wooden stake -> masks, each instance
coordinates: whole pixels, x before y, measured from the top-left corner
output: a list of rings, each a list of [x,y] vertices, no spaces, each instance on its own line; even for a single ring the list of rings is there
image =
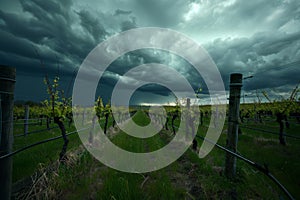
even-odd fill
[[[0,113],[2,117],[2,121],[0,121],[2,129],[1,132],[0,156],[5,155],[12,152],[13,136],[13,109],[14,89],[16,72],[15,68],[6,66],[0,66],[0,89],[1,109]],[[7,200],[11,199],[12,169],[12,158],[8,157],[0,160],[0,199]]]
[[[236,74],[231,74],[230,79],[230,90],[229,105],[228,126],[227,145],[227,149],[231,150],[232,152],[236,152],[237,148],[238,136],[238,123],[239,113],[240,99],[242,83],[242,74],[234,73]],[[228,153],[226,153],[225,168],[225,175],[229,178],[234,178],[236,173],[236,157]]]
[[[29,105],[25,105],[25,109],[24,107],[25,111],[24,122],[24,135],[26,136],[28,133],[28,126],[29,112]]]
[[[186,101],[186,120],[185,124],[186,128],[186,135],[187,139],[190,134],[189,126],[191,118],[190,120],[190,98],[187,98]]]

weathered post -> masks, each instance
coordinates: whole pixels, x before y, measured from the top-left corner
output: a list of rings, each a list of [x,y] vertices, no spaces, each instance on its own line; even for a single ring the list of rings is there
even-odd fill
[[[177,113],[173,113],[171,124],[173,133],[174,136],[176,134],[175,129],[174,123],[175,119],[179,116],[178,115]]]
[[[166,130],[170,130],[168,128],[168,124],[169,120],[168,116],[166,116],[166,121],[164,126]]]
[[[48,115],[46,118],[46,125],[47,129],[50,129],[50,124],[49,126],[50,122],[50,117]]]
[[[214,113],[214,126],[215,128],[218,127],[218,122],[219,116],[218,105],[216,105],[216,109]]]
[[[284,114],[279,112],[280,113],[276,113],[276,120],[279,124],[279,140],[280,144],[285,145],[286,145],[286,139],[284,135],[284,121],[283,123],[284,118]]]
[[[86,109],[84,108],[82,115],[82,126],[84,126],[86,114]]]
[[[186,101],[186,112],[185,110],[186,117],[185,115],[186,119],[185,118],[186,122],[185,125],[186,127],[186,138],[187,136],[187,139],[190,134],[189,126],[191,118],[190,120],[190,98],[187,98]]]
[[[228,122],[228,126],[227,145],[226,143],[227,149],[228,149],[233,152],[236,152],[237,148],[238,134],[238,123],[239,113],[240,99],[242,83],[242,74],[236,73],[230,75],[230,86],[229,107]],[[226,153],[225,168],[225,174],[228,178],[232,178],[235,176],[236,172],[236,157],[228,153]]]
[[[1,123],[0,138],[1,143],[0,144],[0,156],[7,155],[5,154],[11,153],[12,149],[13,139],[13,106],[14,92],[15,78],[16,72],[15,68],[6,66],[0,66],[0,100],[1,98],[0,105],[1,103],[0,109],[0,113],[2,117]],[[8,157],[0,160],[0,195],[1,199],[6,200],[11,199],[12,163],[12,158]]]
[[[105,115],[105,121],[104,130],[104,134],[108,133],[107,132],[107,130],[108,126],[107,128],[108,124],[109,113],[107,112]]]
[[[25,110],[24,114],[25,112],[24,119],[24,135],[26,136],[28,133],[28,123],[29,119],[28,121],[29,117],[29,105],[25,105]]]
[[[96,121],[98,120],[98,117],[95,115],[92,120],[92,127],[89,132],[89,143],[92,144],[93,144],[94,140],[94,133]]]
[[[203,111],[201,109],[200,114],[200,121],[201,127],[203,124],[203,119],[204,115],[203,117]]]
[[[187,98],[187,101],[186,106],[189,111],[191,104],[190,102],[190,98]]]
[[[1,103],[2,105],[1,92],[0,94],[0,143],[1,145],[1,141],[2,129],[2,122],[3,124],[2,115],[2,110]]]

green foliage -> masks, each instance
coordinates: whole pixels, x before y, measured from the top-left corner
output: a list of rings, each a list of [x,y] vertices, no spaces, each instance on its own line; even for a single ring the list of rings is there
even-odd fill
[[[97,97],[99,98],[96,100],[94,108],[96,112],[96,114],[99,118],[101,116],[104,110],[104,107],[103,102],[101,97]]]
[[[278,113],[286,115],[288,115],[292,113],[299,112],[299,101],[298,103],[297,98],[300,99],[297,96],[299,91],[298,86],[298,84],[293,90],[288,98],[281,97],[281,99],[275,99],[272,101],[269,97],[266,91],[262,91],[262,93],[266,99],[270,102],[268,105],[267,109],[272,111],[272,112],[276,114]],[[266,109],[265,107],[264,109]]]
[[[289,96],[286,97],[280,96],[280,98],[272,99],[266,91],[260,91],[262,92],[257,91],[257,101],[255,101],[251,104],[245,104],[241,105],[242,116],[243,115],[249,115],[249,117],[253,118],[259,112],[271,111],[273,115],[274,114],[278,114],[287,115],[287,116],[293,113],[299,113],[300,111],[300,104],[298,95],[299,91],[298,86],[296,86],[291,92]],[[266,103],[261,103],[262,99],[259,95],[260,92],[268,102]]]
[[[103,111],[104,115],[112,113],[111,112],[111,106],[109,102],[105,105],[105,106]]]
[[[79,157],[76,165],[64,169],[62,164],[57,174],[52,172],[53,178],[48,182],[47,191],[54,191],[55,198],[68,199],[82,199],[86,198],[95,199],[199,199],[274,199],[286,197],[275,184],[264,175],[238,159],[237,164],[237,172],[238,178],[233,181],[227,180],[224,176],[224,152],[216,148],[206,157],[201,160],[195,152],[188,150],[177,161],[166,167],[158,171],[142,174],[135,174],[120,172],[102,165],[97,161],[92,159],[91,155],[85,152],[81,153],[76,153]],[[299,155],[294,152],[299,152],[299,140],[289,139],[289,145],[284,147],[278,145],[276,135],[270,135],[253,131],[243,130],[243,134],[239,136],[239,153],[244,156],[260,164],[267,163],[271,172],[295,197],[299,196],[297,177],[299,177],[299,170],[295,170],[299,165]],[[170,138],[170,133],[165,130],[153,137],[141,140],[134,138],[121,131],[110,140],[118,146],[132,152],[150,152],[163,147],[167,144]],[[134,117],[139,125],[144,125],[148,123],[147,115],[138,111]],[[207,130],[208,120],[205,120],[205,126],[199,127],[198,134],[204,136]],[[299,125],[295,125],[286,133],[298,135],[299,130]],[[227,135],[222,133],[218,143],[225,146]],[[276,121],[265,122],[268,127],[272,127],[276,130]],[[265,125],[254,123],[250,125],[263,129]],[[199,145],[203,142],[198,139]],[[177,127],[179,123],[176,122]]]
[[[180,101],[176,96],[175,105],[176,106],[169,107],[169,108],[168,112],[172,115],[178,115],[178,114],[180,110]]]
[[[55,77],[52,84],[47,76],[46,76],[44,80],[45,85],[46,83],[47,88],[47,92],[50,98],[42,102],[46,109],[45,114],[50,117],[57,117],[61,119],[64,119],[67,115],[71,113],[71,98],[66,98],[64,94],[64,91],[59,89],[59,77]]]
[[[24,178],[27,178],[33,174],[41,165],[45,166],[52,163],[56,160],[61,148],[63,141],[59,140],[49,142],[26,150],[17,154],[13,158],[13,183]],[[51,130],[34,134],[30,134],[25,137],[14,137],[13,150],[17,150],[26,146],[43,140],[61,135],[60,129],[53,129]],[[81,141],[78,135],[74,134],[69,137],[69,150],[73,149],[77,149],[80,145]],[[35,131],[47,128],[44,122],[43,125],[29,125],[29,131]],[[15,125],[13,130],[15,135],[22,133],[24,131],[22,125]],[[66,126],[67,132],[75,131],[75,127],[73,125],[70,127]],[[55,125],[50,124],[51,127]],[[40,109],[44,109],[41,106]]]
[[[38,118],[45,113],[46,109],[43,107],[36,105],[29,106],[29,119],[36,118]],[[14,119],[24,119],[25,113],[25,109],[24,105],[17,105],[19,106],[14,106],[13,111]]]

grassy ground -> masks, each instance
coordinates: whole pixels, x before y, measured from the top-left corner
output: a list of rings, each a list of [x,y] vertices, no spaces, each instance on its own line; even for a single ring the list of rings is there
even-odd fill
[[[271,172],[291,193],[295,198],[300,197],[300,184],[297,177],[300,177],[300,171],[298,170],[300,166],[300,154],[295,152],[300,152],[300,140],[286,137],[287,145],[285,146],[279,144],[278,135],[272,135],[274,134],[260,132],[256,130],[241,128],[242,132],[239,136],[238,143],[238,152],[245,157],[260,164],[266,164]],[[238,160],[237,165],[237,171],[242,181],[248,185],[247,187],[239,189],[241,193],[245,193],[248,189],[259,197],[268,198],[272,196],[277,197],[277,195],[284,195],[273,182],[260,172],[254,169],[242,161]],[[225,154],[220,150],[215,148],[204,160],[205,161],[213,166],[224,166],[224,160]],[[279,132],[279,127],[275,120],[267,121],[262,123],[248,122],[246,124],[251,127],[270,131]],[[295,123],[295,121],[291,121],[292,123],[290,129],[286,129],[286,133],[290,135],[299,136],[300,124]],[[227,134],[227,126],[225,125],[223,133],[217,142],[225,147]]]
[[[196,153],[190,149],[179,159],[167,167],[151,173],[138,174],[124,173],[107,167],[96,160],[86,151],[82,149],[69,164],[60,165],[54,173],[48,174],[46,184],[44,193],[40,194],[42,197],[68,199],[186,199],[278,199],[282,197],[286,198],[276,185],[260,172],[241,161],[237,161],[237,179],[229,181],[225,178],[223,172],[225,153],[215,147],[210,154],[203,159],[199,159]],[[287,139],[287,146],[280,146],[277,136],[252,130],[242,129],[243,134],[239,135],[238,152],[249,159],[262,164],[266,163],[273,174],[292,194],[296,198],[300,197],[299,173],[300,157],[300,140]],[[14,168],[14,180],[23,176],[22,169],[27,175],[34,171],[39,162],[44,163],[50,163],[53,159],[57,159],[62,143],[57,141],[44,147],[40,146],[25,152],[14,158]],[[134,152],[147,152],[161,148],[172,138],[170,131],[163,130],[159,134],[147,139],[140,139],[134,138],[121,131],[111,141],[124,149]],[[278,131],[276,122],[268,121],[263,124],[248,122],[250,126],[267,130]],[[143,112],[139,111],[134,117],[134,121],[141,126],[148,124],[149,120]],[[287,133],[297,135],[300,129],[299,124],[292,124]],[[226,125],[218,143],[222,145],[226,144]],[[207,128],[208,118],[203,126],[199,127],[198,134],[204,135]],[[79,139],[74,134],[73,139],[74,149],[80,144]],[[50,135],[34,136],[36,141],[41,139],[40,137],[52,137],[54,133],[46,133]],[[15,141],[15,146],[20,147],[26,142],[20,139],[19,144]],[[176,121],[177,126],[180,121]],[[30,143],[35,141],[26,141]]]
[[[62,148],[63,144],[63,139],[59,139],[54,141],[53,141],[36,146],[32,148],[28,149],[13,156],[13,182],[26,178],[33,174],[39,168],[42,166],[46,166],[59,158],[59,154]],[[13,149],[17,150],[28,145],[50,138],[56,137],[61,135],[60,129],[56,128],[37,133],[30,134],[26,136],[17,136],[24,133],[24,126],[17,121],[14,125],[14,140]],[[69,142],[68,146],[68,150],[76,149],[81,143],[79,137],[76,133],[68,136]],[[29,125],[28,130],[29,132],[39,130],[46,129],[45,121],[41,126],[39,123]],[[67,133],[75,131],[75,127],[72,125],[69,127],[66,122],[65,126]],[[49,127],[58,127],[53,122]],[[103,126],[103,119],[100,124]],[[111,125],[111,119],[108,124]]]

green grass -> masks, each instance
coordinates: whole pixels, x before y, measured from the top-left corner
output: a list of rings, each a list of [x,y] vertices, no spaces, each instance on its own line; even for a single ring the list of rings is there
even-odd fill
[[[243,134],[239,135],[238,144],[238,152],[245,157],[260,164],[267,164],[270,171],[288,190],[294,197],[300,197],[300,186],[297,177],[300,177],[300,171],[298,170],[300,166],[300,155],[296,152],[300,152],[300,140],[289,138],[287,138],[287,145],[283,146],[279,144],[278,135],[275,135],[267,133],[262,133],[258,131],[242,128],[241,127]],[[247,193],[251,192],[259,197],[263,197],[265,199],[276,198],[280,195],[285,196],[279,188],[263,174],[242,161],[238,160],[237,163],[237,171],[239,178],[249,186],[241,187],[240,183],[236,190],[241,194],[245,194],[247,197]],[[213,150],[204,160],[214,166],[224,166],[225,159],[225,153],[218,149],[214,148]],[[261,124],[252,122],[247,123],[247,126],[270,131],[279,132],[279,125],[274,121],[268,121]],[[298,124],[291,124],[291,128],[286,130],[286,133],[292,135],[299,135],[300,125]],[[227,134],[222,134],[218,142],[225,147]],[[225,126],[223,130],[227,130],[227,126]],[[202,130],[199,134],[203,135]]]
[[[73,165],[61,165],[58,170],[58,176],[50,175],[49,190],[55,191],[54,197],[62,199],[184,199],[220,199],[277,199],[281,196],[286,198],[282,191],[267,177],[242,161],[237,160],[237,178],[229,181],[224,175],[223,168],[225,160],[225,153],[215,147],[204,159],[200,159],[196,153],[189,148],[177,161],[162,169],[150,173],[136,174],[121,172],[107,167],[96,160],[86,151],[82,151]],[[300,195],[300,187],[298,179],[300,175],[300,154],[300,140],[287,138],[287,145],[283,146],[279,144],[278,136],[247,129],[242,129],[243,134],[239,135],[238,152],[249,159],[261,164],[267,164],[271,172],[291,193],[297,199]],[[19,163],[14,163],[14,173],[22,175],[22,169],[27,169],[26,174],[30,174],[36,167],[37,163],[49,163],[58,157],[62,142],[55,141],[47,146],[39,146],[20,154],[13,159],[20,159]],[[123,149],[134,152],[149,152],[161,148],[172,139],[170,135],[171,131],[162,130],[158,135],[145,139],[139,139],[128,135],[121,130],[111,141]],[[273,121],[261,124],[251,122],[247,124],[253,127],[267,130],[278,131],[278,125]],[[46,133],[50,135],[34,135],[30,140],[30,135],[26,140],[14,142],[19,146],[52,136],[60,133]],[[133,119],[138,125],[143,126],[148,124],[149,120],[143,112],[138,111]],[[298,135],[300,128],[299,124],[291,124],[291,128],[287,130],[287,134]],[[198,134],[205,136],[209,119],[205,119],[204,126],[199,126]],[[228,127],[224,126],[224,132],[217,142],[225,147],[227,134],[225,133]],[[74,150],[80,143],[78,136],[73,136]],[[20,168],[19,172],[15,172],[15,167]],[[174,121],[178,127],[180,120]],[[198,139],[199,145],[203,142]]]
[[[52,186],[61,194],[63,199],[80,199],[89,197],[99,199],[175,199],[182,198],[185,194],[185,190],[181,188],[177,188],[172,185],[170,178],[170,170],[175,171],[178,166],[176,163],[164,169],[152,173],[142,174],[136,174],[121,172],[105,167],[100,163],[96,161],[85,151],[81,156],[77,165],[71,168],[67,166],[60,167],[58,178],[54,180]],[[121,132],[113,138],[114,143],[132,151],[143,152],[147,149],[150,150],[160,147],[167,142],[164,137],[156,136],[139,143],[134,137],[127,137],[125,133]],[[134,117],[134,121],[140,125],[144,125],[149,122],[144,120],[145,116],[143,112],[138,112]],[[94,187],[94,184],[98,186],[97,190],[91,191],[90,189]],[[91,169],[95,170],[91,176]],[[80,176],[80,179],[75,178]]]
[[[47,165],[54,161],[54,160],[58,159],[63,143],[63,139],[59,139],[54,141],[42,144],[26,150],[17,154],[13,156],[13,182],[29,176],[36,171],[40,164]],[[13,149],[16,150],[39,141],[61,135],[59,129],[51,129],[53,130],[45,131],[40,133],[36,133],[25,136],[15,137],[14,140],[14,144]],[[70,149],[78,147],[80,141],[77,135],[75,134],[68,137],[70,141],[68,147]],[[33,126],[29,126],[29,131],[38,130],[46,127],[41,126],[35,126],[31,125]],[[14,132],[18,134],[23,131],[24,128],[14,127]],[[74,127],[67,128],[68,132],[75,130]]]
[[[45,143],[31,148],[21,152],[13,156],[13,183],[21,179],[29,177],[42,166],[39,165],[46,166],[58,159],[63,145],[63,138]],[[13,150],[17,150],[21,148],[40,141],[62,135],[61,134],[60,129],[56,128],[57,129],[46,130],[39,133],[35,133],[24,136],[14,137]],[[68,136],[69,142],[68,146],[68,150],[76,149],[81,143],[80,139],[77,133]],[[18,125],[14,125],[14,135],[18,135],[24,133],[24,129],[23,125],[16,124]],[[37,130],[46,129],[46,125],[41,125],[29,125],[29,132]],[[67,133],[75,131],[73,123],[70,128],[65,122],[65,126]],[[50,126],[51,127],[57,126],[53,122]],[[111,120],[109,120],[109,126],[112,124]],[[103,128],[103,123],[101,123],[101,124]]]
[[[166,141],[162,140],[161,135],[162,134],[157,134],[154,136],[149,138],[143,139],[138,138],[128,135],[122,131],[113,139],[113,143],[125,150],[133,152],[140,153],[149,152],[157,150],[165,146],[166,142]],[[144,112],[137,112],[133,118],[133,120],[137,125],[142,126],[148,125],[150,121],[149,119]]]

